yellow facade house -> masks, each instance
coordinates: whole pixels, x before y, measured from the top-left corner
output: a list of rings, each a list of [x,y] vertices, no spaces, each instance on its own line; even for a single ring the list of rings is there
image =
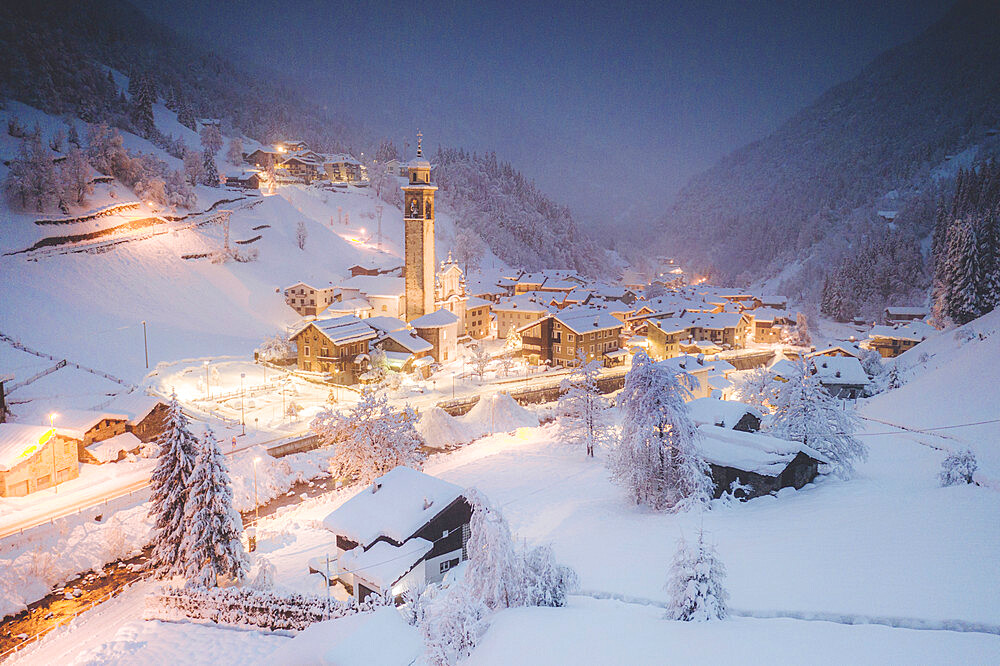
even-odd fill
[[[78,448],[82,443],[64,431],[46,426],[0,423],[0,496],[7,497],[24,496],[79,476]]]

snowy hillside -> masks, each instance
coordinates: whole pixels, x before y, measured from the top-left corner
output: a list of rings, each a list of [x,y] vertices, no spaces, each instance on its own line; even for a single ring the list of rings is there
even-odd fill
[[[905,384],[900,388],[877,396],[867,401],[861,409],[862,416],[911,428],[936,430],[924,440],[949,451],[970,447],[978,456],[982,481],[1000,489],[1000,447],[997,440],[1000,416],[1000,331],[1000,309],[957,329],[944,331],[906,352],[894,361]]]

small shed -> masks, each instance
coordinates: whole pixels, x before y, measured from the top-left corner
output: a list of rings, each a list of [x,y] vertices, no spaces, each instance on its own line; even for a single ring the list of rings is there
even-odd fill
[[[760,430],[763,413],[755,407],[741,402],[723,400],[713,397],[704,397],[689,401],[688,406],[692,419],[697,425],[712,425],[734,430],[753,432]]]

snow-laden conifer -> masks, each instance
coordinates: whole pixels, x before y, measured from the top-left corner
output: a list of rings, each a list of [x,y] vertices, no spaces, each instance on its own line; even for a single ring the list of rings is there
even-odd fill
[[[687,374],[679,378],[670,371],[655,364],[641,349],[635,356],[619,399],[622,416],[621,434],[610,458],[613,479],[628,490],[636,503],[647,505],[657,510],[678,511],[709,500],[713,489],[708,467],[696,448],[697,430],[691,418],[684,398],[689,394]]]
[[[415,427],[418,417],[413,409],[393,410],[389,405],[385,396],[371,391],[364,391],[352,409],[344,413],[325,410],[317,415],[310,426],[324,444],[333,446],[333,454],[330,459],[330,470],[335,476],[355,478],[361,483],[368,483],[398,466],[403,465],[419,470],[425,458],[420,449],[424,441]]]
[[[724,586],[725,568],[712,545],[705,543],[703,532],[699,532],[698,543],[691,546],[681,539],[671,567],[667,588],[669,599],[666,615],[667,619],[686,621],[705,621],[725,618],[728,614],[727,603],[729,595]]]
[[[568,594],[577,588],[579,581],[577,574],[571,567],[558,564],[550,547],[542,544],[524,553],[525,582],[525,604],[529,606],[537,606],[560,607],[565,606]]]
[[[759,408],[765,412],[769,411],[777,391],[778,383],[774,373],[764,367],[759,367],[746,372],[736,383],[734,397],[738,400]]]
[[[470,537],[467,545],[468,562],[464,580],[471,594],[492,610],[524,605],[524,562],[514,543],[508,523],[497,508],[493,507],[481,493],[473,490],[466,495],[473,509],[470,525]]]
[[[557,418],[558,425],[557,436],[560,441],[567,444],[584,447],[587,455],[593,457],[595,449],[608,443],[612,434],[612,425],[607,400],[601,395],[597,384],[601,363],[595,359],[587,363],[585,352],[579,351],[579,364],[573,368],[568,379],[563,381],[564,392],[558,397]]]
[[[801,442],[824,454],[829,460],[835,473],[846,479],[853,473],[855,461],[867,460],[867,447],[854,436],[857,426],[857,418],[854,412],[843,408],[840,401],[830,395],[810,369],[805,361],[799,361],[785,382],[780,383],[769,428],[769,433],[780,438]]]
[[[947,315],[954,322],[960,325],[967,323],[980,315],[978,279],[980,275],[979,262],[979,251],[973,225],[965,220],[955,220],[949,228],[946,260],[950,279],[946,286],[945,296],[947,303]]]
[[[224,457],[210,427],[205,433],[191,478],[184,514],[187,530],[182,543],[185,560],[185,574],[190,582],[205,587],[215,587],[219,576],[238,581],[244,580],[249,565],[246,552],[241,541],[242,523],[239,513],[233,508],[231,481]]]
[[[163,575],[181,573],[184,560],[182,542],[186,529],[184,509],[187,500],[190,477],[196,461],[196,439],[189,429],[189,422],[182,410],[174,392],[169,403],[165,429],[160,437],[156,465],[150,477],[150,517],[153,523],[152,543],[153,547],[150,557],[150,566],[158,568]]]
[[[978,464],[974,453],[968,449],[950,453],[942,463],[942,469],[938,476],[942,486],[960,485],[973,483],[973,476],[978,468]]]

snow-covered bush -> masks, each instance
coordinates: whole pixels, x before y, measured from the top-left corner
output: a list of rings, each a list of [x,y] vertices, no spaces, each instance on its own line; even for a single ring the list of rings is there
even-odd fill
[[[778,383],[774,373],[761,366],[747,372],[736,382],[734,397],[738,400],[757,407],[763,411],[768,412],[773,401],[776,393]]]
[[[719,559],[715,548],[704,541],[704,535],[700,531],[697,545],[690,546],[681,539],[672,564],[667,588],[669,599],[666,615],[667,619],[686,621],[705,621],[725,618],[728,612],[727,607],[728,593],[724,587],[725,567]]]
[[[486,620],[489,610],[480,598],[464,584],[456,584],[448,587],[426,602],[421,628],[425,639],[425,661],[435,666],[450,666],[469,656],[488,625]]]
[[[525,603],[529,606],[538,606],[561,607],[566,605],[567,595],[578,587],[579,579],[575,571],[570,567],[558,564],[550,547],[542,545],[534,548],[524,554],[525,584]]]
[[[618,401],[623,417],[620,437],[609,460],[613,479],[628,490],[636,504],[643,504],[655,509],[676,512],[708,501],[712,494],[712,483],[708,466],[697,451],[695,444],[698,434],[684,399],[690,392],[673,373],[654,364],[642,350],[636,353]]]
[[[979,465],[974,454],[969,448],[964,450],[950,453],[942,463],[942,469],[938,476],[942,486],[960,485],[973,483],[973,477]]]

